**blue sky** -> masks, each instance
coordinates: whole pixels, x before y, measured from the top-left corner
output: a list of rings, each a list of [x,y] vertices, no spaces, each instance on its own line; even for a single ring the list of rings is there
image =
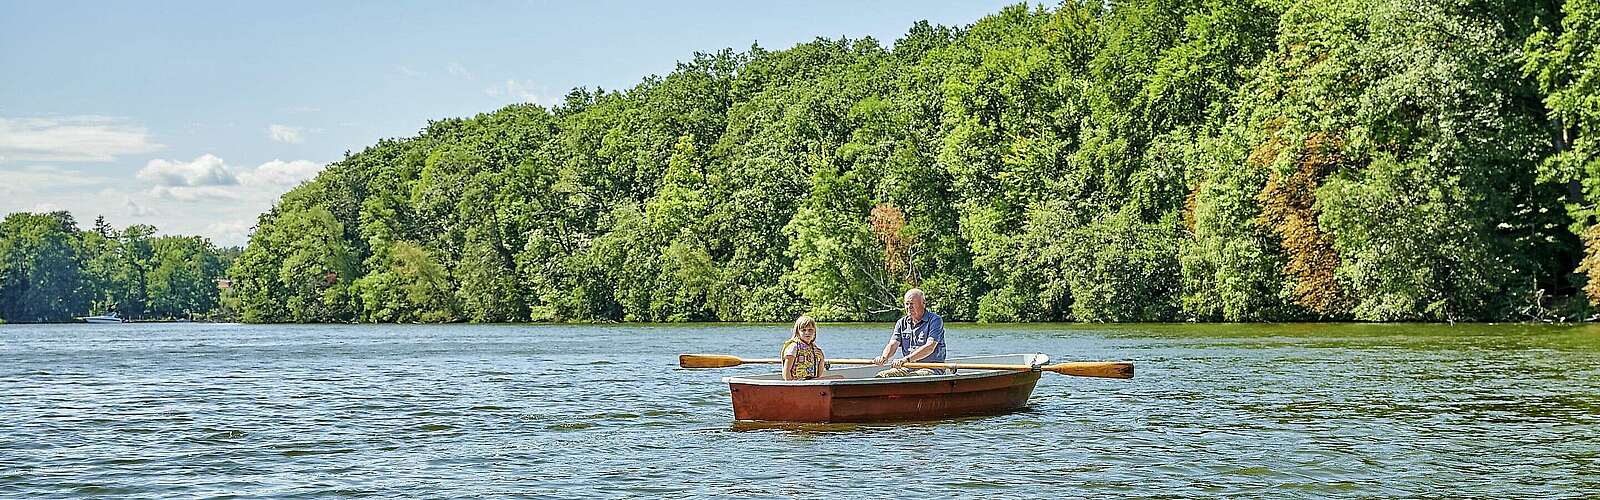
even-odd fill
[[[628,87],[650,74],[664,74],[694,53],[759,45],[777,50],[818,37],[873,37],[888,45],[918,20],[965,26],[1011,2],[994,1],[756,2],[709,1],[641,2],[105,2],[0,0],[0,131],[0,213],[35,210],[71,210],[85,228],[100,214],[115,225],[152,224],[169,234],[199,234],[226,246],[244,243],[257,214],[269,208],[278,195],[312,175],[327,163],[384,138],[412,136],[431,119],[473,115],[516,102],[548,104],[575,86]]]

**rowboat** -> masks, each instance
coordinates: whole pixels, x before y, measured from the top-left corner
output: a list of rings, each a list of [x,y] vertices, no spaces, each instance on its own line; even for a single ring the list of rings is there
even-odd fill
[[[947,363],[1027,365],[1035,368],[1031,370],[964,369],[947,374],[888,378],[873,378],[886,367],[874,366],[829,370],[829,375],[843,375],[840,379],[784,381],[781,373],[723,377],[730,387],[735,419],[742,420],[808,422],[869,422],[936,419],[959,416],[1002,413],[1024,407],[1042,373],[1039,367],[1050,360],[1045,354],[1011,354],[946,359]]]

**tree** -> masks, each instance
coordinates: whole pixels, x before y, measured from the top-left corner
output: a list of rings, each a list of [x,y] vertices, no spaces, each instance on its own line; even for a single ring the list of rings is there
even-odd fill
[[[1595,210],[1600,197],[1600,53],[1594,45],[1600,37],[1600,5],[1593,1],[1571,0],[1562,2],[1559,26],[1540,26],[1525,43],[1524,74],[1534,77],[1543,93],[1543,102],[1550,116],[1549,129],[1556,151],[1541,163],[1538,173],[1540,181],[1566,184],[1566,211],[1572,219],[1573,232],[1582,236],[1584,256],[1577,270],[1588,279],[1584,289],[1591,304],[1600,306],[1600,227],[1597,223]]]
[[[0,286],[0,318],[7,322],[65,321],[87,309],[89,295],[84,292],[79,262],[82,240],[72,216],[65,211],[44,214],[12,213],[0,222]]]
[[[156,239],[153,244],[155,255],[147,274],[148,294],[152,298],[149,308],[150,315],[165,318],[186,318],[208,312],[216,308],[219,302],[219,291],[215,283],[225,270],[223,259],[214,246],[205,238],[168,236]]]

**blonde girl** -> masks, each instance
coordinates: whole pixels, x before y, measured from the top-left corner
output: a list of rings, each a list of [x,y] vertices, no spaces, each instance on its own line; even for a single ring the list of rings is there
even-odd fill
[[[816,345],[817,324],[810,316],[800,316],[794,323],[791,336],[784,344],[782,350],[784,380],[807,380],[827,377],[823,350]]]

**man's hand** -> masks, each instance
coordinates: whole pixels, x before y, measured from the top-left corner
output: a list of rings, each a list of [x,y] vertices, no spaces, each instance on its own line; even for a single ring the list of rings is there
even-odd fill
[[[892,367],[897,368],[903,368],[908,361],[906,358],[901,358],[896,360],[892,363]]]
[[[879,356],[872,359],[872,362],[874,365],[881,366],[885,363],[886,359],[884,356]]]

